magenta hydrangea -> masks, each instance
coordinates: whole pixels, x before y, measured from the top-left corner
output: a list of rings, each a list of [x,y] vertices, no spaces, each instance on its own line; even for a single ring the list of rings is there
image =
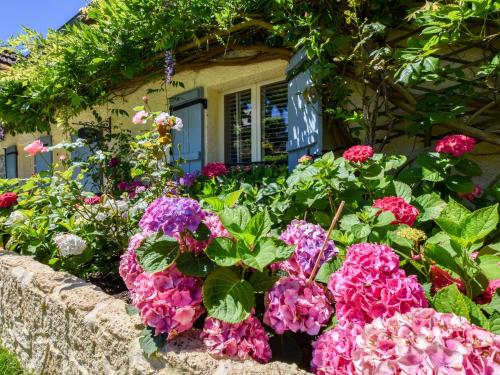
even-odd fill
[[[268,362],[271,358],[272,354],[268,339],[268,335],[260,322],[252,313],[247,319],[242,322],[235,324],[226,323],[214,318],[207,318],[200,336],[209,353],[219,357],[223,357],[238,358],[244,360],[252,358],[262,363]]]
[[[282,334],[286,331],[299,332],[305,332],[310,335],[317,335],[322,327],[327,324],[333,312],[331,303],[324,289],[315,282],[308,282],[306,278],[291,276],[281,278],[265,296],[265,300],[266,310],[264,316],[264,323],[273,328],[276,333]]]
[[[393,196],[388,196],[383,198],[375,200],[372,207],[379,208],[383,211],[388,211],[393,213],[396,219],[391,224],[395,225],[398,224],[405,224],[409,226],[413,226],[419,214],[419,210],[415,207],[408,203],[402,198]]]
[[[336,326],[332,329],[324,333],[312,344],[313,350],[311,365],[312,371],[318,375],[351,375],[355,373],[354,365],[352,359],[352,353],[357,348],[356,341],[356,336],[362,332],[362,326],[357,324],[349,324],[345,324]]]
[[[363,332],[356,339],[357,347],[352,355],[357,374],[399,374],[416,375],[439,374],[447,375],[470,374],[500,374],[500,336],[491,333],[470,324],[465,318],[447,313],[439,313],[432,309],[421,309],[417,308],[405,314],[397,313],[392,317],[385,320],[380,318],[365,326]]]
[[[352,322],[361,324],[368,323],[377,317],[386,318],[391,317],[397,312],[406,313],[414,307],[428,307],[424,292],[415,275],[406,276],[405,271],[399,268],[399,259],[392,249],[385,245],[362,243],[348,247],[346,259],[341,268],[331,276],[328,286],[336,302],[336,315],[339,322]]]
[[[190,329],[195,321],[202,314],[204,310],[202,306],[202,283],[200,279],[183,275],[174,266],[166,270],[151,274],[143,273],[137,276],[134,283],[135,288],[132,297],[133,303],[139,311],[142,321],[147,325],[155,328],[155,335],[162,333],[166,333],[170,335],[174,335]]]
[[[293,220],[288,226],[286,230],[281,234],[280,239],[288,245],[292,245],[296,246],[293,255],[287,260],[279,263],[272,268],[278,267],[293,276],[302,276],[309,277],[312,271],[314,264],[326,238],[326,233],[321,226],[309,223],[302,220]],[[333,242],[329,240],[326,246],[320,261],[320,265],[333,258],[338,252]]]
[[[142,232],[138,233],[131,237],[127,251],[123,254],[122,254],[119,265],[119,273],[128,289],[133,292],[135,279],[144,271],[137,260],[136,251],[144,240],[152,233],[148,232]]]
[[[476,139],[460,134],[458,135],[449,135],[444,137],[436,143],[435,147],[435,151],[441,153],[445,153],[450,154],[456,157],[464,156],[464,154],[472,152],[476,143]]]
[[[205,215],[197,201],[189,198],[171,197],[161,197],[152,202],[148,207],[138,225],[144,230],[155,232],[161,229],[167,236],[175,236],[176,234],[183,233],[187,230],[192,232],[196,231],[199,225],[205,217]]]

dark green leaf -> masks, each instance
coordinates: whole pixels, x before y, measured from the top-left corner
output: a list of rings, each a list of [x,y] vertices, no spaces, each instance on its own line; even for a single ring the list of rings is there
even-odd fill
[[[479,209],[470,214],[463,223],[462,235],[464,238],[472,243],[477,241],[485,237],[492,231],[496,228],[499,220],[498,211],[498,204],[495,205]]]
[[[190,276],[205,277],[215,269],[216,269],[217,265],[208,258],[202,254],[198,255],[194,254],[190,252],[181,253],[176,262],[176,267],[184,274]]]
[[[150,327],[146,327],[143,331],[140,332],[139,340],[140,346],[144,353],[149,357],[159,351],[163,346],[166,340],[167,336],[166,334],[161,334],[157,336],[154,336],[154,328]]]
[[[278,281],[280,277],[276,275],[271,275],[268,270],[263,270],[263,272],[257,271],[253,272],[249,280],[255,292],[265,292],[272,288],[274,284]]]
[[[158,272],[164,270],[174,263],[179,253],[179,246],[177,240],[173,238],[165,236],[158,238],[155,236],[151,236],[146,239],[136,251],[137,257],[144,271],[151,273]]]
[[[338,270],[341,267],[342,263],[339,258],[334,258],[322,264],[315,278],[315,280],[322,283],[327,284],[332,274]]]
[[[227,268],[219,268],[210,274],[207,278],[203,286],[203,301],[209,316],[213,317],[228,323],[238,323],[246,319],[250,314],[251,310],[254,306],[255,302],[254,292],[251,284],[246,281],[239,278],[234,272]]]
[[[240,242],[238,244],[238,252],[240,257],[246,265],[262,272],[266,266],[272,263],[288,259],[293,254],[294,248],[293,246],[286,246],[282,241],[268,237],[266,238],[262,238],[256,243],[254,247],[250,248]]]
[[[236,264],[240,259],[239,255],[237,251],[236,245],[234,241],[228,238],[222,237],[218,237],[213,240],[205,251],[206,255],[213,261],[218,265],[227,267]]]
[[[250,212],[247,207],[241,206],[233,208],[226,208],[220,212],[220,219],[222,223],[227,230],[232,233],[242,233],[245,229],[249,222],[251,218]]]
[[[469,310],[469,306],[465,300],[466,297],[460,292],[455,284],[446,287],[439,290],[434,297],[432,301],[433,306],[438,312],[453,313],[457,315],[462,316],[470,320]]]

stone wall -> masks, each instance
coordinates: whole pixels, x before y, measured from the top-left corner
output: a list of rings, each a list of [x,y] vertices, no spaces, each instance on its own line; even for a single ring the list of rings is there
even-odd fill
[[[16,354],[26,369],[36,374],[87,375],[113,374],[132,375],[179,375],[183,374],[204,375],[234,375],[238,374],[253,375],[307,375],[295,366],[276,362],[262,366],[251,361],[240,362],[228,360],[217,360],[205,353],[195,331],[182,336],[170,343],[156,358],[148,360],[144,357],[138,343],[138,334],[142,328],[138,317],[127,316],[124,302],[106,294],[96,287],[66,273],[54,271],[28,257],[0,251],[0,342]]]

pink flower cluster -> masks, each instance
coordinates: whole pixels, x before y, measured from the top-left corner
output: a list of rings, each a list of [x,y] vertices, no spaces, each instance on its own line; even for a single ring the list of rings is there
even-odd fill
[[[479,185],[475,185],[472,191],[473,192],[465,193],[459,192],[458,195],[464,199],[469,201],[472,202],[483,194],[483,190]]]
[[[351,375],[355,373],[354,365],[352,359],[353,351],[357,348],[356,341],[356,336],[362,333],[362,326],[358,324],[346,324],[334,326],[334,328],[322,334],[313,344],[313,355],[311,363],[311,368],[314,373],[318,375]]]
[[[223,225],[217,215],[212,213],[205,213],[206,215],[203,222],[206,225],[210,232],[210,236],[207,240],[199,241],[193,238],[191,234],[187,233],[182,236],[176,235],[180,245],[180,250],[184,252],[188,251],[196,253],[199,253],[206,249],[214,238],[221,237],[226,237],[230,238],[232,237]]]
[[[188,230],[192,232],[196,231],[199,225],[205,217],[205,215],[197,201],[189,198],[171,197],[161,197],[152,202],[147,208],[139,224],[141,228],[152,232],[156,232],[161,229],[167,236],[175,236]]]
[[[129,242],[129,246],[127,250],[121,257],[119,267],[119,273],[128,289],[133,292],[135,280],[143,271],[143,270],[137,259],[136,251],[144,240],[152,233],[145,232],[141,232],[143,233],[138,233],[133,236],[132,237]]]
[[[227,167],[224,163],[212,162],[213,163],[209,163],[202,168],[202,174],[203,176],[211,178],[223,175],[226,175],[229,171]]]
[[[441,153],[445,153],[450,154],[456,157],[460,157],[467,153],[472,152],[476,143],[475,139],[464,135],[450,135],[444,137],[436,143],[435,147],[435,151]]]
[[[18,196],[16,193],[12,192],[8,192],[0,194],[0,208],[8,208],[18,203]]]
[[[356,162],[363,163],[373,157],[374,151],[372,147],[367,145],[358,145],[348,148],[343,154],[343,158],[351,162]]]
[[[293,220],[287,227],[287,229],[281,234],[280,239],[288,245],[292,245],[296,246],[294,253],[288,260],[278,263],[276,266],[294,276],[302,276],[309,277],[312,271],[314,264],[326,238],[326,233],[319,225],[315,225],[302,220]],[[329,240],[326,246],[320,261],[322,264],[335,256],[338,252],[333,242]]]
[[[432,285],[431,292],[434,293],[454,283],[456,284],[458,289],[463,293],[465,293],[466,289],[464,282],[460,278],[455,278],[447,271],[442,269],[435,265],[430,266],[429,278]]]
[[[212,318],[206,318],[203,330],[200,336],[208,350],[212,354],[219,357],[226,356],[245,360],[251,358],[260,362],[265,363],[271,359],[272,354],[268,339],[267,333],[259,321],[252,313],[247,319],[242,322],[235,324],[228,323]]]
[[[336,302],[336,315],[340,324],[350,322],[362,324],[368,323],[377,318],[387,318],[392,316],[397,312],[405,313],[414,307],[428,307],[424,292],[415,275],[406,276],[405,271],[399,268],[399,258],[390,247],[383,245],[363,243],[353,245],[348,248],[346,259],[341,268],[331,276],[328,286]]]
[[[192,277],[185,276],[174,267],[170,267],[169,269],[151,274],[143,273],[139,274],[135,279],[134,284],[134,289],[132,295],[133,303],[139,311],[142,321],[149,326],[155,328],[155,335],[162,333],[166,333],[170,335],[174,335],[190,329],[196,319],[200,317],[204,310],[202,306],[202,283],[200,279]]]
[[[308,283],[307,278],[290,276],[281,278],[265,296],[266,310],[264,316],[264,322],[275,330],[276,333],[281,334],[289,330],[293,332],[305,332],[310,335],[317,335],[322,327],[327,324],[333,312],[330,300],[321,286],[314,282]]]
[[[488,304],[492,301],[493,295],[496,291],[496,290],[500,288],[500,279],[495,279],[497,280],[491,280],[488,285],[484,292],[476,298],[476,302],[480,304]]]
[[[451,314],[439,313],[432,309],[423,309],[417,308],[406,314],[397,313],[392,317],[386,320],[378,319],[364,327],[363,333],[357,337],[356,342],[357,347],[352,355],[357,374],[400,374],[415,375],[438,374],[448,375],[469,374],[500,374],[500,337],[470,324],[465,318]]]
[[[388,211],[393,213],[396,219],[390,224],[404,224],[412,226],[416,220],[419,214],[419,210],[415,207],[408,203],[402,198],[393,196],[388,196],[374,201],[373,207],[378,208],[384,211]]]
[[[84,204],[88,205],[92,205],[99,204],[100,202],[101,197],[99,196],[94,196],[92,197],[84,198]]]
[[[142,110],[137,112],[136,113],[132,119],[132,123],[136,125],[145,125],[149,116],[149,113],[144,110]]]
[[[36,140],[30,144],[23,149],[31,156],[35,156],[40,153],[43,153],[48,152],[48,148],[44,146],[44,145],[41,140]]]

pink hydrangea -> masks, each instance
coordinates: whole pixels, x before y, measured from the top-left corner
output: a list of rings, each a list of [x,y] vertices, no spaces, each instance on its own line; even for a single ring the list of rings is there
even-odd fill
[[[469,201],[472,202],[477,198],[478,198],[483,194],[483,190],[479,185],[475,185],[472,191],[472,192],[467,193],[459,192],[458,195],[464,199]]]
[[[44,153],[48,151],[48,150],[40,140],[36,140],[30,144],[23,149],[31,156],[35,156],[40,153]]]
[[[378,208],[384,211],[388,211],[393,213],[396,219],[390,224],[404,224],[412,226],[416,220],[419,214],[419,210],[415,207],[405,201],[403,198],[394,196],[388,196],[374,201],[373,207]]]
[[[310,335],[317,335],[322,327],[327,324],[333,312],[330,300],[323,288],[314,282],[308,283],[307,278],[290,276],[281,278],[265,296],[266,310],[264,316],[264,322],[275,330],[276,333],[281,334],[289,330],[293,332],[305,332]]]
[[[367,145],[358,145],[348,148],[343,154],[344,159],[352,162],[356,162],[363,163],[373,157],[374,151],[372,147]]]
[[[298,159],[298,162],[301,164],[307,164],[313,160],[313,157],[310,155],[306,154],[302,156]]]
[[[144,110],[142,110],[137,112],[136,113],[132,119],[132,123],[138,125],[143,125],[147,123],[147,118],[148,120],[149,113]]]
[[[495,279],[497,280],[491,280],[485,291],[480,295],[476,298],[476,302],[480,304],[488,304],[492,301],[493,295],[496,291],[496,290],[500,288],[500,279]]]
[[[272,354],[270,346],[268,342],[268,336],[265,330],[259,321],[252,313],[247,319],[242,322],[235,324],[228,323],[212,318],[206,318],[203,330],[200,336],[209,353],[219,357],[223,357],[238,358],[244,360],[252,358],[262,363],[268,362],[271,358]]]
[[[119,273],[123,280],[124,280],[125,284],[130,291],[133,291],[134,287],[134,283],[137,276],[143,272],[143,270],[137,259],[136,251],[140,246],[145,239],[152,233],[149,232],[142,232],[138,233],[131,237],[127,251],[123,254],[122,254],[119,265]]]
[[[272,268],[278,267],[283,270],[287,271],[290,275],[297,276],[301,275],[306,277],[310,276],[318,255],[326,238],[326,233],[321,226],[312,224],[302,220],[293,220],[287,227],[287,229],[281,234],[280,239],[288,245],[292,245],[296,246],[293,255],[287,260],[279,263]],[[330,260],[338,253],[333,241],[329,240],[321,257],[320,264]]]
[[[467,153],[472,152],[476,143],[475,139],[464,135],[450,135],[444,137],[436,143],[435,147],[435,151],[441,153],[445,153],[450,154],[456,157],[459,157]]]
[[[345,324],[336,326],[332,329],[324,333],[312,344],[313,350],[311,365],[312,371],[317,375],[351,375],[355,373],[354,365],[352,361],[352,353],[357,348],[356,341],[356,336],[362,332],[362,325],[347,323]]]
[[[336,317],[340,323],[351,322],[362,324],[367,323],[378,317],[387,318],[398,312],[404,313],[415,307],[428,307],[424,292],[415,275],[406,276],[405,271],[399,268],[399,259],[392,249],[385,245],[362,243],[348,247],[346,259],[341,268],[331,276],[328,286],[336,302]]]
[[[152,202],[147,208],[143,216],[140,221],[139,226],[144,230],[155,232],[161,229],[168,236],[175,236],[188,230],[192,232],[196,231],[199,225],[205,217],[205,215],[197,201],[189,198],[173,197],[161,197]]]
[[[205,250],[209,245],[213,239],[218,237],[222,237],[233,238],[223,225],[217,215],[209,212],[206,212],[203,222],[206,225],[210,232],[210,236],[207,240],[201,241],[196,240],[191,234],[187,233],[181,235],[176,235],[180,245],[180,250],[183,252],[189,251],[190,252],[199,253]]]
[[[161,112],[158,116],[155,117],[154,121],[156,125],[165,126],[171,127],[173,129],[179,131],[183,128],[183,123],[181,118],[174,116],[172,116],[165,112]]]
[[[211,178],[227,174],[228,170],[227,166],[223,163],[213,162],[214,163],[209,163],[202,168],[202,172],[203,176]]]
[[[179,272],[174,266],[166,270],[152,274],[142,273],[137,276],[134,283],[134,291],[132,298],[135,307],[139,310],[142,321],[147,325],[155,328],[155,335],[162,333],[166,333],[172,336],[190,329],[195,321],[200,317],[204,310],[202,306],[202,283],[200,279],[186,276]]]
[[[357,374],[398,374],[417,375],[440,374],[447,375],[470,374],[500,374],[500,337],[470,324],[465,318],[450,314],[439,313],[432,309],[414,309],[406,314],[397,313],[392,317],[386,320],[378,319],[364,327],[363,333],[356,338],[357,348],[353,351],[352,356]]]
[[[99,204],[101,198],[98,196],[92,196],[94,197],[90,197],[84,198],[84,204],[88,205],[92,205]]]

